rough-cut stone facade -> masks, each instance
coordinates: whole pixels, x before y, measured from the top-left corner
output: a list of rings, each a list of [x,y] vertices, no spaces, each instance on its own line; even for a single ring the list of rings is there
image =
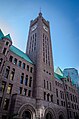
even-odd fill
[[[26,54],[25,54],[21,51],[12,45],[12,43],[11,39],[9,35],[7,37],[3,35],[2,31],[0,29],[0,36],[1,34],[0,41],[0,119],[10,119],[14,118],[19,119],[74,119],[78,116],[79,112],[79,98],[78,93],[76,88],[72,83],[70,77],[65,77],[54,73],[53,59],[52,52],[52,47],[50,33],[50,29],[49,22],[45,20],[42,16],[42,13],[39,13],[39,15],[36,19],[31,21],[30,24],[28,39],[27,43]]]

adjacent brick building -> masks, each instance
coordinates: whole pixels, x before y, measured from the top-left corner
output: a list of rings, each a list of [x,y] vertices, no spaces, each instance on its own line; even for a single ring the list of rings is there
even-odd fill
[[[79,101],[77,89],[72,83],[70,77],[64,77],[63,73],[60,68],[58,69],[60,73],[54,72],[53,59],[52,52],[52,48],[50,32],[50,27],[49,22],[45,20],[42,16],[42,13],[39,13],[38,17],[30,22],[30,26],[29,31],[27,45],[26,49],[26,53],[23,52],[14,46],[12,44],[12,40],[9,34],[5,36],[0,29],[0,119],[9,119],[13,118],[20,119],[76,119],[79,113]]]

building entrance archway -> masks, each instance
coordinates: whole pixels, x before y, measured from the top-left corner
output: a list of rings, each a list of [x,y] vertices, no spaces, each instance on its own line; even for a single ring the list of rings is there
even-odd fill
[[[30,111],[26,110],[28,111],[24,111],[22,115],[22,119],[31,119],[31,115]]]
[[[59,115],[59,119],[64,119],[63,116],[64,115]]]
[[[52,114],[48,112],[46,115],[46,119],[53,119]]]

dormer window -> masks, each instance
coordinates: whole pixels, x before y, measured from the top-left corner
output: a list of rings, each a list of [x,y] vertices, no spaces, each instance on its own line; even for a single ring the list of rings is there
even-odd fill
[[[6,42],[7,47],[9,44],[9,42]]]

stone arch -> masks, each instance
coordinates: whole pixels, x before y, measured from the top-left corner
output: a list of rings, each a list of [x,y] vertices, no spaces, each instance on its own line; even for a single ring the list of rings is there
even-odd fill
[[[65,114],[61,111],[59,111],[58,114],[58,119],[65,119]]]
[[[56,119],[55,113],[53,109],[52,108],[48,108],[45,110],[44,119],[48,119],[48,118],[52,119]]]
[[[21,106],[18,112],[19,117],[22,118],[24,113],[27,112],[31,115],[31,119],[35,119],[36,111],[33,105],[25,104]]]

